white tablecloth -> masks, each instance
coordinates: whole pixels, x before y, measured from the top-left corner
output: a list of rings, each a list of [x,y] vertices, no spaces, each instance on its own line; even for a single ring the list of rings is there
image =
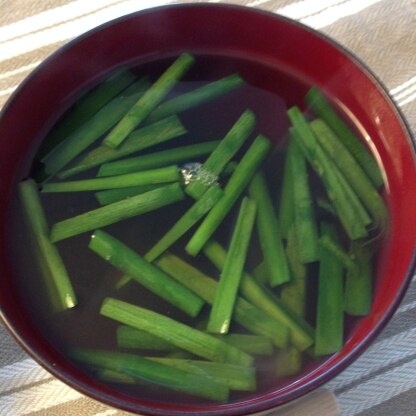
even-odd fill
[[[413,0],[235,0],[227,3],[241,4],[273,11],[300,21],[330,36],[352,51],[365,62],[388,88],[405,115],[412,130],[416,130],[416,32],[415,28],[416,4]],[[177,1],[127,0],[0,0],[0,108],[24,77],[46,57],[69,39],[103,22],[139,9]],[[344,372],[325,387],[334,392],[344,416],[411,416],[416,414],[416,283],[414,279],[408,293],[391,322],[369,350]],[[63,384],[41,368],[21,350],[4,327],[0,323],[0,416],[36,415],[55,416],[126,415],[87,398]]]

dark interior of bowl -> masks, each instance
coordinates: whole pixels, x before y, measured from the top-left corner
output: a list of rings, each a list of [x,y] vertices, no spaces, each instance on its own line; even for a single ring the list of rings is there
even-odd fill
[[[364,350],[386,323],[403,295],[413,267],[413,255],[416,232],[410,208],[416,205],[416,177],[413,148],[408,132],[396,109],[373,77],[352,57],[324,38],[303,27],[273,15],[244,8],[223,6],[178,6],[157,9],[127,17],[93,31],[63,48],[38,69],[22,86],[4,110],[0,125],[0,170],[2,199],[0,209],[0,273],[0,304],[3,317],[22,345],[57,376],[92,397],[128,410],[151,414],[234,414],[242,414],[284,403],[315,388],[335,375]],[[299,376],[275,381],[272,373],[260,380],[257,393],[233,395],[229,404],[218,405],[169,394],[144,390],[121,389],[98,382],[87,372],[69,360],[64,353],[69,343],[92,347],[112,346],[107,335],[116,325],[97,314],[103,296],[115,295],[114,283],[119,274],[102,262],[95,261],[93,254],[85,249],[90,235],[84,235],[59,243],[81,300],[90,299],[85,306],[71,312],[68,316],[48,322],[42,297],[37,294],[39,282],[31,277],[31,264],[24,247],[14,193],[16,183],[28,174],[32,158],[48,130],[75,101],[81,92],[93,86],[113,69],[121,65],[131,67],[138,75],[159,73],[166,63],[183,51],[194,53],[198,61],[180,86],[184,90],[238,71],[249,87],[200,108],[198,118],[192,113],[183,113],[183,124],[195,135],[188,135],[181,144],[217,139],[223,136],[231,122],[248,106],[258,115],[257,129],[272,139],[278,149],[286,138],[288,123],[284,110],[292,105],[302,105],[303,96],[312,84],[320,87],[368,144],[386,175],[386,196],[391,214],[390,231],[378,256],[372,313],[368,317],[348,322],[346,343],[342,351],[324,360],[308,364]],[[140,252],[157,238],[151,233],[155,225],[174,214],[175,207],[108,228]],[[74,207],[67,195],[54,196],[58,203],[48,206],[49,219],[54,222],[96,206],[92,196],[82,194]],[[132,285],[122,298],[133,303],[138,298],[147,305],[170,309],[150,294]],[[276,156],[276,179],[283,169]],[[138,238],[131,221],[135,224],[144,238]],[[225,228],[221,237],[226,242],[230,232]],[[182,320],[183,315],[172,309],[168,311]],[[269,366],[268,362],[259,360],[258,366]]]

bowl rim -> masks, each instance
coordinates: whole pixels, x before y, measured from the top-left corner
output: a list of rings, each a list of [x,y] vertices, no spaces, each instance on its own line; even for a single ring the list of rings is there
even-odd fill
[[[156,6],[132,12],[100,24],[77,36],[59,47],[41,62],[35,69],[30,72],[9,97],[0,112],[0,123],[11,107],[14,100],[26,87],[36,75],[67,50],[72,48],[84,39],[106,28],[138,16],[157,13],[165,9],[195,9],[202,10],[208,8],[216,9],[243,10],[249,13],[265,15],[278,21],[284,21],[318,38],[339,51],[361,70],[378,91],[382,94],[385,102],[395,115],[396,120],[400,123],[405,134],[413,159],[416,166],[416,140],[405,116],[401,108],[390,94],[388,88],[363,60],[341,43],[330,36],[301,22],[274,12],[251,6],[239,5],[231,3],[216,3],[202,2],[200,3],[179,3]],[[242,411],[252,413],[271,409],[288,403],[301,397],[324,384],[344,370],[364,352],[389,322],[406,293],[416,271],[416,245],[406,274],[392,302],[382,317],[378,319],[371,331],[354,346],[350,353],[323,373],[307,383],[303,384],[294,391],[282,394],[277,398],[260,399],[255,402],[241,402],[210,410],[175,410],[163,409],[163,415],[169,416],[190,415],[243,415]],[[125,401],[98,391],[66,373],[48,361],[26,341],[0,306],[0,319],[26,353],[55,377],[76,390],[93,399],[129,412],[143,412],[148,415],[162,415],[160,408],[145,406],[129,406]]]

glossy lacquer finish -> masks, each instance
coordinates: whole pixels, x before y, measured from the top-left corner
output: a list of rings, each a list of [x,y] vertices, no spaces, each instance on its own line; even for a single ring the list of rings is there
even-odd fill
[[[364,350],[388,321],[401,299],[413,273],[416,226],[414,215],[416,208],[416,178],[414,148],[408,131],[396,108],[380,84],[356,59],[329,40],[311,30],[284,18],[247,8],[215,5],[184,5],[155,9],[131,15],[100,27],[75,40],[54,54],[29,77],[12,97],[3,112],[0,122],[0,302],[3,319],[25,349],[54,374],[77,389],[97,399],[127,410],[148,414],[181,415],[193,413],[200,415],[229,415],[244,414],[272,407],[296,398],[317,387],[337,374]],[[99,384],[75,368],[49,345],[48,340],[40,338],[27,318],[13,283],[13,271],[6,255],[6,229],[11,191],[37,145],[43,133],[59,115],[58,109],[64,109],[81,88],[95,82],[100,76],[118,65],[140,59],[146,61],[177,54],[184,50],[196,53],[234,56],[254,61],[299,78],[302,82],[319,86],[359,128],[386,173],[387,183],[386,197],[391,211],[391,228],[378,265],[373,308],[370,316],[360,320],[353,329],[343,350],[288,384],[254,396],[245,401],[222,405],[198,406],[194,405],[185,407],[147,402],[117,393]],[[301,93],[293,90],[293,97]]]

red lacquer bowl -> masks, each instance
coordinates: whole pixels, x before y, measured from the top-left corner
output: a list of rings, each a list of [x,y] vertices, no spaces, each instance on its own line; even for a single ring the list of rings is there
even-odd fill
[[[91,31],[66,45],[44,62],[15,92],[2,112],[0,123],[0,304],[2,319],[25,350],[53,374],[76,389],[98,400],[129,411],[152,415],[240,415],[271,408],[303,395],[330,380],[363,352],[387,323],[402,298],[414,271],[414,254],[416,235],[416,177],[414,145],[403,118],[383,87],[361,63],[338,45],[312,30],[290,20],[268,13],[242,7],[199,4],[157,8],[118,19]],[[386,196],[391,214],[390,232],[379,257],[372,310],[369,316],[358,321],[351,331],[343,350],[318,365],[307,369],[303,374],[287,383],[250,395],[246,399],[223,405],[181,404],[151,401],[122,394],[100,384],[76,368],[40,335],[28,314],[14,283],[14,271],[7,253],[6,229],[10,212],[10,196],[30,156],[38,146],[43,133],[53,121],[50,115],[66,107],[82,88],[91,84],[103,74],[120,65],[141,59],[150,61],[177,54],[184,50],[197,54],[228,56],[253,63],[258,67],[267,68],[270,78],[260,76],[255,70],[247,75],[259,87],[276,91],[275,81],[286,73],[299,83],[278,86],[278,91],[289,104],[297,103],[304,94],[308,85],[317,85],[359,129],[382,167],[386,177]]]

